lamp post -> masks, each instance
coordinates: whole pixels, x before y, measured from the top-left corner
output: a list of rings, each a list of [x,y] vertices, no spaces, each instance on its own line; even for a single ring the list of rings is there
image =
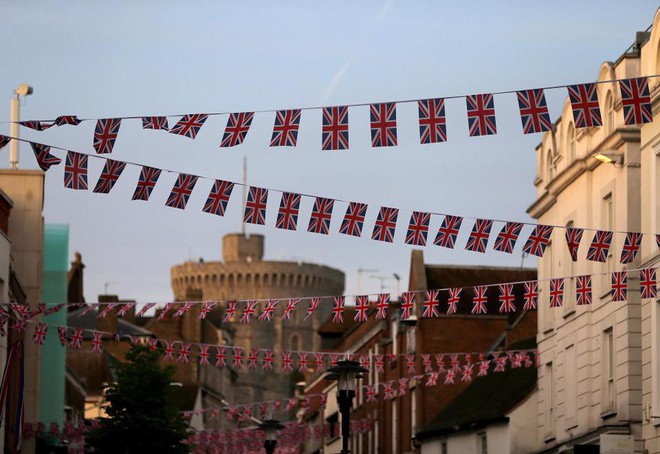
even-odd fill
[[[275,452],[275,448],[277,444],[277,431],[285,428],[279,421],[270,419],[271,420],[265,420],[260,423],[258,427],[260,430],[264,431],[265,435],[265,439],[264,446],[267,454],[272,454]]]
[[[341,454],[350,454],[349,446],[350,426],[350,411],[355,394],[355,384],[357,378],[362,378],[368,370],[360,365],[357,361],[342,360],[344,361],[338,361],[336,365],[328,369],[329,374],[326,375],[325,380],[337,380],[337,400],[342,419],[341,427],[342,429],[342,447]]]
[[[29,85],[25,83],[21,83],[14,91],[14,95],[10,102],[10,135],[15,139],[19,139],[20,104],[20,96],[25,96],[33,94],[33,88]],[[19,140],[11,140],[10,145],[10,169],[18,169],[19,155]]]

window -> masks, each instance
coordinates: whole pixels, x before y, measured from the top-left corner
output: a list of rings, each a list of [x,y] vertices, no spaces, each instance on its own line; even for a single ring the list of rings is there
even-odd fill
[[[577,397],[577,362],[576,349],[574,345],[569,345],[565,351],[564,374],[564,388],[565,410],[566,428],[576,427]]]
[[[448,454],[448,447],[446,439],[441,442],[441,454]]]
[[[554,166],[553,161],[552,150],[548,150],[547,154],[546,161],[548,180],[546,185],[550,183],[550,182],[554,177]]]
[[[290,344],[291,346],[290,350],[297,353],[300,349],[300,340],[299,336],[295,334],[291,336]]]
[[[602,359],[603,394],[603,413],[610,412],[614,412],[616,407],[616,399],[615,372],[616,368],[615,355],[615,349],[613,332],[613,328],[608,328],[603,332]]]
[[[487,434],[484,432],[485,433],[480,433],[477,435],[478,443],[478,447],[477,452],[480,454],[488,454]]]
[[[555,390],[553,368],[552,362],[547,362],[545,367],[544,380],[545,419],[545,429],[546,437],[550,436],[554,436],[555,428]]]
[[[567,135],[567,148],[568,152],[567,153],[568,161],[567,165],[570,165],[570,163],[574,162],[577,157],[577,143],[575,129],[573,123],[569,123]]]
[[[614,121],[615,121],[612,92],[609,90],[606,96],[605,109],[605,123],[606,133],[608,137],[614,130]]]
[[[416,349],[416,328],[414,327],[409,327],[406,331],[406,345],[407,353],[414,353]]]

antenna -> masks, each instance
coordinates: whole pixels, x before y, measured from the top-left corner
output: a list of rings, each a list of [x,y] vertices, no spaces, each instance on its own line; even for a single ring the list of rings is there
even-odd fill
[[[244,237],[246,235],[246,225],[245,220],[243,214],[245,212],[247,196],[247,158],[248,157],[244,156],[243,161],[243,212],[241,215],[242,217],[242,226],[241,231]]]
[[[357,283],[357,293],[360,294],[361,292],[361,279],[362,273],[369,272],[377,272],[380,270],[358,268],[357,272],[358,276]]]

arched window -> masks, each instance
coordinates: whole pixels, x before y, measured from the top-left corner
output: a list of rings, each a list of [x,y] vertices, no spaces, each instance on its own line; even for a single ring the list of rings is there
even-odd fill
[[[577,155],[576,132],[573,123],[571,122],[568,127],[567,137],[568,161],[569,164],[575,161]]]
[[[609,136],[614,131],[615,127],[614,106],[612,92],[608,91],[606,98],[605,107],[605,122],[606,134]]]
[[[290,341],[290,350],[293,351],[299,351],[300,349],[300,340],[299,335],[295,334],[291,336]]]
[[[548,150],[546,160],[546,170],[548,178],[547,184],[548,183],[554,178],[554,166],[553,161],[552,150]]]

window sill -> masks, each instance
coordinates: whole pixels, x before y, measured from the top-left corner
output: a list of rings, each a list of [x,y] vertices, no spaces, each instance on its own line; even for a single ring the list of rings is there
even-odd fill
[[[551,434],[546,434],[543,439],[544,443],[549,443],[555,440],[556,438],[555,434],[553,433]]]
[[[568,418],[567,417],[565,430],[571,430],[577,428],[578,426],[577,418],[575,417],[570,417],[572,418]]]
[[[566,319],[572,316],[573,315],[575,315],[576,311],[575,306],[571,307],[567,310],[565,311],[563,315],[562,314],[563,319]]]
[[[608,419],[613,417],[617,415],[617,411],[614,409],[607,409],[607,410],[602,411],[600,415],[601,419]]]
[[[547,327],[543,328],[542,334],[546,335],[554,331],[554,327],[550,326],[552,327]]]

